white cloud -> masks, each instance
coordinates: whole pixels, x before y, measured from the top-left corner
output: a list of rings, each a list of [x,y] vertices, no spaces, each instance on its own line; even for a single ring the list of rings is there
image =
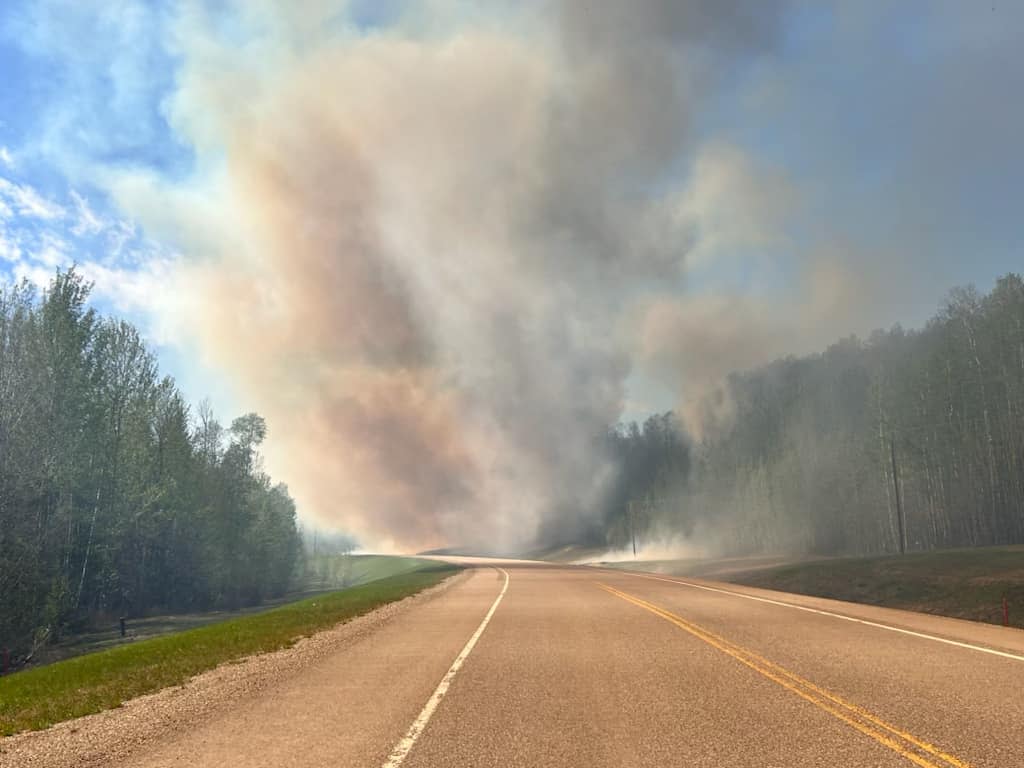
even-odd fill
[[[134,254],[142,264],[138,267],[120,267],[94,261],[83,262],[80,266],[81,274],[94,283],[94,296],[109,302],[121,314],[142,318],[146,336],[159,345],[175,344],[183,340],[184,321],[191,310],[187,307],[188,292],[181,289],[178,267],[178,258],[165,252],[148,252],[144,254]]]
[[[25,279],[38,286],[47,286],[55,271],[78,263],[83,274],[96,283],[95,296],[121,313],[138,318],[149,328],[151,336],[162,343],[174,336],[175,312],[165,293],[173,293],[171,268],[175,258],[169,251],[141,237],[137,225],[132,221],[109,216],[78,191],[70,188],[66,206],[48,199],[29,183],[0,176],[0,279],[5,281]]]
[[[13,168],[15,164],[13,156],[9,149],[5,146],[0,145],[0,164],[1,164],[9,169]]]
[[[163,146],[168,138],[160,105],[172,80],[175,63],[166,47],[168,7],[145,0],[108,0],[104,2],[69,3],[64,0],[37,0],[23,4],[20,11],[3,20],[14,45],[33,57],[47,62],[48,77],[62,84],[56,98],[40,100],[32,120],[36,130],[17,146],[18,153],[47,161],[75,183],[94,182],[96,173],[105,163],[104,158],[124,153],[148,155],[149,149]]]
[[[122,254],[127,243],[133,240],[136,236],[138,231],[136,226],[133,222],[121,219],[117,221],[107,229],[106,236],[107,242],[110,250],[107,258],[111,260],[119,258]]]
[[[21,260],[22,255],[22,251],[18,243],[12,239],[8,233],[4,230],[0,228],[0,259],[10,262],[17,262]]]
[[[31,186],[13,182],[0,176],[0,200],[5,200],[13,209],[19,215],[46,220],[51,220],[64,218],[66,213],[63,207],[56,203],[47,199]]]
[[[24,261],[15,264],[12,274],[16,282],[20,281],[24,279],[38,288],[43,289],[48,287],[53,277],[53,273],[44,267],[30,264]]]
[[[29,254],[30,258],[37,263],[49,268],[51,272],[60,267],[70,266],[69,254],[71,250],[71,243],[51,232],[43,232],[39,239],[39,248]]]
[[[76,210],[76,220],[70,231],[79,237],[97,234],[107,226],[107,222],[94,212],[86,199],[75,190],[71,190],[71,196],[74,202]]]

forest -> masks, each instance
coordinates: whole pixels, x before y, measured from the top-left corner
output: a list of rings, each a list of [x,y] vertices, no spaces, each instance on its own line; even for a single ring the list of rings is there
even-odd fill
[[[920,330],[875,331],[866,341],[850,336],[819,354],[781,359],[760,368],[730,375],[714,411],[728,413],[693,438],[670,413],[613,430],[608,441],[623,470],[605,513],[605,529],[611,545],[623,548],[628,543],[631,518],[641,540],[681,538],[713,554],[788,553],[865,554],[1024,542],[1024,279],[1008,273],[985,295],[970,287],[952,290],[938,313]]]
[[[294,505],[285,485],[276,484],[262,471],[259,449],[268,429],[258,414],[245,414],[223,427],[206,403],[192,411],[172,379],[161,375],[152,352],[132,324],[102,316],[88,304],[90,286],[74,269],[57,273],[47,290],[39,291],[26,282],[0,289],[0,645],[20,658],[100,618],[251,605],[287,590],[301,552]]]

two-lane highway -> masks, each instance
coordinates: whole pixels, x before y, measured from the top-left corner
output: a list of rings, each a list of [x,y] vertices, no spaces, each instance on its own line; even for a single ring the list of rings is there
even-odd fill
[[[308,670],[237,705],[199,727],[138,751],[128,765],[363,766],[418,768],[446,766],[780,766],[919,766],[923,768],[1024,767],[1024,633],[943,619],[715,585],[585,568],[506,563],[478,564],[472,574],[437,597],[398,616],[371,635]]]

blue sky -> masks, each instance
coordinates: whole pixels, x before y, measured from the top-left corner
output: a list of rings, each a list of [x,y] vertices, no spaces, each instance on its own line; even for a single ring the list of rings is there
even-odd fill
[[[696,294],[722,292],[770,296],[785,292],[802,266],[788,250],[835,242],[851,243],[850,269],[872,271],[892,265],[903,294],[874,304],[849,330],[864,333],[868,326],[923,322],[950,286],[971,281],[987,288],[1000,273],[1021,268],[1021,186],[1024,158],[1018,144],[1024,133],[1024,75],[1019,30],[1024,28],[1024,4],[1000,1],[987,3],[935,2],[793,3],[783,15],[781,42],[773,51],[739,59],[697,116],[698,141],[725,142],[740,149],[762,167],[777,170],[798,193],[800,211],[781,224],[785,235],[779,242],[726,244],[716,258],[692,267],[677,289]],[[173,29],[185,6],[169,2],[60,2],[8,0],[0,10],[0,275],[44,282],[53,269],[77,262],[97,281],[97,304],[136,319],[160,346],[165,369],[183,381],[193,399],[208,391],[228,402],[230,391],[213,366],[197,365],[187,344],[152,311],[162,275],[187,254],[163,233],[150,232],[112,201],[110,179],[120,173],[137,173],[172,183],[195,174],[197,158],[193,145],[175,128],[168,104],[177,87],[183,57]],[[405,4],[357,2],[336,14],[345,35],[386,32]],[[663,404],[654,386],[637,378],[640,404]],[[691,167],[683,156],[679,173]]]

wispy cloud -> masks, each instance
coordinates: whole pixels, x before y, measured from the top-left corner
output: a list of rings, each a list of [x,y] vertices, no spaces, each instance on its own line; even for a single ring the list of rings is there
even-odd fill
[[[45,289],[50,283],[53,278],[53,272],[41,266],[31,264],[23,261],[15,265],[13,272],[13,276],[14,280],[19,282],[24,280],[40,289]]]
[[[5,229],[0,229],[0,259],[9,262],[16,262],[20,261],[22,254],[20,246],[9,235]]]
[[[26,84],[20,96],[32,108],[21,113],[4,115],[11,124],[6,133],[20,137],[18,143],[5,142],[20,156],[50,162],[76,183],[88,182],[108,159],[158,165],[181,149],[172,140],[160,105],[174,79],[173,53],[166,47],[168,4],[143,0],[110,0],[100,3],[69,3],[58,0],[7,0],[0,12],[0,35],[4,43],[24,57],[37,82]]]
[[[173,269],[178,257],[165,247],[148,239],[135,223],[111,214],[103,195],[90,197],[79,189],[69,188],[64,199],[54,200],[20,177],[0,177],[0,281],[25,280],[42,287],[48,284],[55,271],[76,265],[95,284],[94,299],[137,321],[147,335],[158,344],[168,344],[180,339],[175,318],[186,314],[176,309]]]
[[[189,293],[181,283],[182,275],[178,269],[179,257],[167,249],[155,244],[149,244],[134,254],[130,263],[113,263],[102,258],[85,260],[79,264],[82,274],[94,284],[94,297],[114,308],[119,314],[139,318],[144,332],[149,339],[159,345],[180,344],[184,339],[183,326],[184,318],[195,308],[188,307]]]
[[[73,233],[81,237],[96,234],[106,228],[107,224],[100,216],[95,213],[85,198],[75,190],[71,190],[71,197],[74,203],[76,215],[76,219],[71,229]]]
[[[29,185],[16,183],[0,176],[0,199],[7,203],[15,213],[21,216],[47,220],[63,218],[66,214],[65,208],[40,194],[36,189]]]
[[[108,246],[107,253],[109,259],[116,260],[120,258],[124,252],[127,244],[137,238],[138,234],[138,228],[133,222],[123,219],[119,219],[106,229],[106,238]]]
[[[72,263],[71,253],[72,247],[68,241],[54,232],[44,232],[40,235],[38,247],[31,255],[32,260],[47,268],[52,272],[59,268],[65,268]]]

